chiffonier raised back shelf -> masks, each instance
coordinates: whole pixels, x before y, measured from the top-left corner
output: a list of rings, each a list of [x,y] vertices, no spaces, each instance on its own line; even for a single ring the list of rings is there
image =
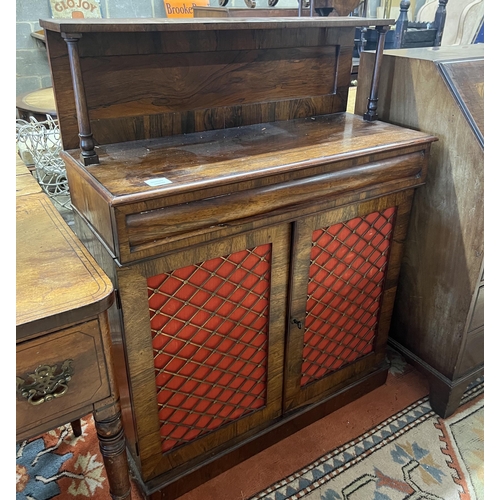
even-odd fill
[[[128,450],[141,487],[150,499],[175,498],[242,460],[385,382],[387,371],[385,352],[401,257],[414,190],[424,183],[429,152],[435,136],[376,121],[377,69],[364,118],[346,113],[355,27],[379,25],[381,42],[391,21],[354,18],[241,19],[40,21],[45,30],[77,233],[116,286],[118,299],[110,314]]]

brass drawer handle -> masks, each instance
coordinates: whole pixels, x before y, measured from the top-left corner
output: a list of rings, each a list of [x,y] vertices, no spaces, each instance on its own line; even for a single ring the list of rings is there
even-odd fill
[[[18,394],[27,399],[30,404],[34,405],[38,405],[55,398],[60,397],[66,393],[68,389],[67,382],[69,382],[74,371],[72,365],[73,360],[69,359],[62,362],[61,366],[55,365],[41,365],[36,368],[34,373],[28,374],[24,378],[16,377],[16,390]]]

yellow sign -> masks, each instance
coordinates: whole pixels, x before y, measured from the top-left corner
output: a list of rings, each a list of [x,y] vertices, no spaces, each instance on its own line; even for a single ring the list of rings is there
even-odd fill
[[[209,0],[164,0],[165,9],[167,18],[189,18],[194,17],[193,6],[209,6]]]
[[[99,0],[50,0],[51,9],[53,18],[102,18]]]

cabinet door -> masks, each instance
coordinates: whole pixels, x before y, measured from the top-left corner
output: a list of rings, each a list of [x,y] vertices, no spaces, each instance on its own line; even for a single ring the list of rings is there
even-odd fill
[[[282,412],[284,334],[286,327],[286,301],[290,246],[290,225],[281,225],[186,249],[182,252],[155,259],[117,270],[122,308],[132,404],[138,439],[137,446],[144,480],[148,480],[189,461],[191,465],[237,442],[280,416]]]
[[[301,219],[294,226],[289,317],[287,347],[287,366],[285,384],[285,411],[322,398],[369,373],[384,362],[389,323],[393,305],[401,257],[401,247],[405,237],[412,196],[412,190],[374,200],[344,207]]]

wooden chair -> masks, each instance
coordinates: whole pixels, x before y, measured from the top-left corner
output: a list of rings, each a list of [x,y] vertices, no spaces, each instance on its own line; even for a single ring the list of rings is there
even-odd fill
[[[390,49],[424,47],[440,46],[446,15],[446,5],[448,0],[439,0],[439,5],[435,12],[434,19],[428,22],[410,22],[408,18],[408,12],[411,4],[410,0],[402,0],[400,4],[400,13],[394,29],[387,32],[384,49]],[[376,46],[377,34],[371,27],[359,32],[359,37],[358,52],[365,50],[374,50]]]
[[[427,0],[417,13],[415,22],[408,22],[408,12],[410,5],[410,0],[402,0],[400,6],[400,14],[397,21],[392,46],[389,39],[385,48],[400,48],[461,45],[474,43],[484,18],[484,0],[454,0],[450,5],[447,0]]]
[[[441,43],[443,45],[461,45],[474,43],[484,17],[484,0],[455,0],[446,7],[446,22],[444,26]],[[427,0],[417,13],[416,20],[420,22],[425,22],[434,19],[438,6],[438,0]]]

